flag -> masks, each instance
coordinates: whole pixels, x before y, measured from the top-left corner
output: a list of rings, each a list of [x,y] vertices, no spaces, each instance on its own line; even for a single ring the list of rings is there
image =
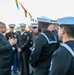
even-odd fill
[[[34,21],[34,19],[31,20]]]
[[[24,9],[24,7],[19,1],[19,5],[20,4],[22,9]]]
[[[36,22],[37,22],[36,18],[35,21]]]
[[[19,10],[18,0],[15,0],[16,5]]]
[[[28,10],[24,9],[25,15],[26,18],[27,16],[27,11]]]
[[[32,16],[29,12],[30,20],[31,22],[32,20]]]
[[[27,16],[27,11],[21,3],[19,1],[19,5],[20,4],[22,9],[24,10],[25,16],[26,18]]]

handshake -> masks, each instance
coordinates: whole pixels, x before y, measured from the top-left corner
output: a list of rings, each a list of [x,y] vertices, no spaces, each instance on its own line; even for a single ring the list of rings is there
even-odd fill
[[[17,43],[17,39],[11,38],[9,38],[9,42],[11,46],[13,46]]]

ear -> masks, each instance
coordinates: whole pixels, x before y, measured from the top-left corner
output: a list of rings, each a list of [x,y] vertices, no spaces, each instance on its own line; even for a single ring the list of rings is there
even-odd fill
[[[62,34],[65,34],[66,32],[65,28],[63,26],[62,28]]]

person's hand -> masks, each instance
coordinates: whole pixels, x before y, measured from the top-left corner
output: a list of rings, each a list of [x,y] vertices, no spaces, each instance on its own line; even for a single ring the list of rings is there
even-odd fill
[[[21,52],[21,48],[18,48],[18,52]]]
[[[11,38],[9,38],[9,42],[11,46],[15,45],[17,43],[17,39]]]
[[[17,39],[14,39],[15,43],[17,43]]]

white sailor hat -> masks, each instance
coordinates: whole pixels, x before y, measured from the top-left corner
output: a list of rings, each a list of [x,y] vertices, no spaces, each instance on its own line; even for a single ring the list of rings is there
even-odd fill
[[[35,29],[36,27],[37,29],[38,25],[31,25],[31,27]]]
[[[32,25],[38,25],[37,22],[33,22],[29,23]]]
[[[21,23],[18,25],[22,26],[26,26],[26,24],[25,23]]]
[[[74,17],[65,17],[63,18],[57,19],[57,23],[60,25],[65,25],[63,24],[67,25],[71,25],[69,24],[74,25]]]
[[[37,17],[37,20],[40,22],[44,22],[49,23],[50,21],[50,19],[44,16],[40,17]]]
[[[38,27],[38,26],[37,22],[30,22],[31,23],[27,26],[34,28],[32,27]]]
[[[10,29],[11,28],[13,28],[17,25],[13,24],[9,24]]]

